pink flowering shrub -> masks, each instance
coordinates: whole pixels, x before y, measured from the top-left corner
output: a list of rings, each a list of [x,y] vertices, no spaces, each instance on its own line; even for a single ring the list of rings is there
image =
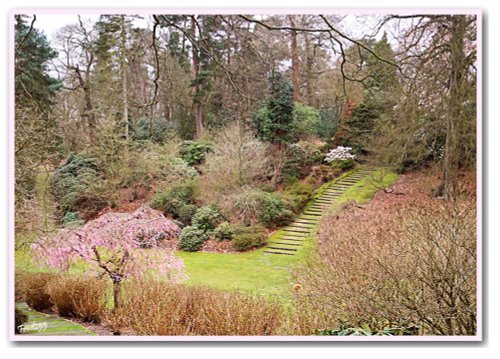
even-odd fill
[[[165,218],[162,213],[147,207],[143,207],[132,213],[108,213],[76,229],[63,229],[54,237],[47,237],[39,240],[32,245],[37,261],[66,271],[76,260],[83,260],[91,265],[102,274],[107,276],[112,280],[114,288],[114,300],[115,308],[120,307],[120,288],[122,281],[129,277],[137,278],[147,274],[154,274],[166,279],[171,282],[178,282],[184,279],[184,266],[183,261],[174,256],[171,251],[157,247],[162,240],[173,238],[179,236],[180,228],[173,222]]]

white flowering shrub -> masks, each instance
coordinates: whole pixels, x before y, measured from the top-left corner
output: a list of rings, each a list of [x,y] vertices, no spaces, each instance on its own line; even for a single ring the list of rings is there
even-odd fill
[[[326,156],[324,160],[329,163],[339,160],[353,160],[357,157],[349,152],[353,149],[351,147],[347,147],[339,146],[338,147],[329,151]]]

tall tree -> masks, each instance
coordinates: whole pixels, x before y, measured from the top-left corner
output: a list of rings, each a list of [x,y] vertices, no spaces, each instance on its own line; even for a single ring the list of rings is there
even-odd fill
[[[297,45],[297,33],[295,29],[296,27],[296,15],[289,15],[288,17],[290,24],[291,29],[290,32],[291,41],[290,44],[290,48],[292,67],[292,76],[294,88],[294,101],[300,102],[300,66]]]

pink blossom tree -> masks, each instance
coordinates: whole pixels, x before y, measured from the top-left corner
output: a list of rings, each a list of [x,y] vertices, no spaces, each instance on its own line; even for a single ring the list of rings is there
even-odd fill
[[[107,213],[96,219],[88,222],[83,227],[71,230],[63,229],[56,236],[42,238],[33,244],[32,248],[38,261],[51,267],[68,270],[75,261],[82,260],[90,264],[103,275],[107,275],[113,283],[113,296],[115,309],[120,307],[121,285],[126,278],[139,277],[152,272],[172,282],[178,282],[185,278],[183,261],[174,256],[172,251],[159,247],[161,241],[170,239],[179,235],[180,229],[175,223],[164,217],[162,213],[147,207],[143,207],[132,213]]]

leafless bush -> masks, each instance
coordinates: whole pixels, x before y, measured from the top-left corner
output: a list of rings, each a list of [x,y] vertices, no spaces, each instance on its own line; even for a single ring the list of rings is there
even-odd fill
[[[48,289],[51,282],[55,281],[59,278],[59,274],[49,273],[37,273],[25,272],[19,278],[16,284],[18,287],[24,294],[27,304],[32,308],[36,310],[44,310],[51,309],[54,304],[49,294]]]
[[[57,282],[50,283],[48,287],[48,293],[60,316],[70,316],[78,317],[85,321],[99,323],[106,311],[106,308],[110,293],[109,286],[105,280],[83,275],[66,275],[59,278]]]
[[[234,293],[228,293],[205,288],[175,285],[152,281],[129,283],[126,288],[122,308],[111,313],[108,320],[115,332],[134,333],[141,335],[272,335],[276,332],[282,315],[280,305],[276,303],[269,303],[263,299]]]
[[[302,286],[295,297],[296,311],[294,329],[302,334],[312,334],[315,330],[338,328],[342,323],[379,329],[390,326],[418,326],[420,335],[474,335],[476,330],[476,219],[474,202],[466,201],[447,203],[435,201],[420,205],[417,209],[407,206],[379,212],[377,216],[360,209],[350,209],[337,220],[333,215],[323,221],[319,235],[321,260],[311,262],[308,268],[299,274],[298,279]]]

